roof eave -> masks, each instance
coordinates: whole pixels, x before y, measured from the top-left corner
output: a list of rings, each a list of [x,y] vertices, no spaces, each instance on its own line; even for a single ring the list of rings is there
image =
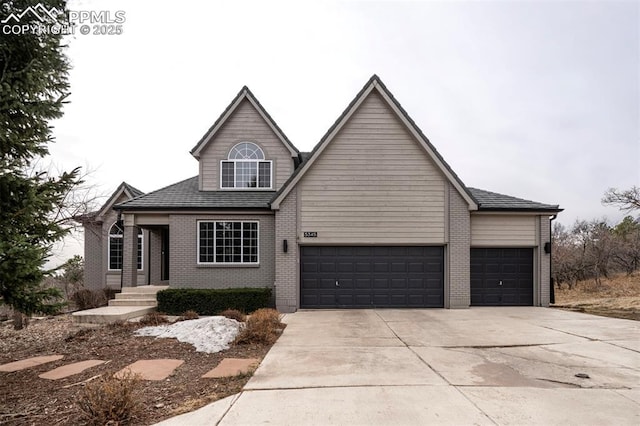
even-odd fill
[[[143,212],[153,211],[160,212],[183,211],[206,211],[223,210],[227,211],[232,210],[271,210],[270,205],[266,204],[265,206],[195,206],[128,206],[120,204],[113,207],[117,211]]]
[[[477,211],[480,212],[506,212],[504,213],[513,212],[538,213],[550,213],[555,214],[563,211],[565,209],[562,209],[557,206],[552,206],[548,208],[519,208],[497,207],[483,207],[480,205]]]

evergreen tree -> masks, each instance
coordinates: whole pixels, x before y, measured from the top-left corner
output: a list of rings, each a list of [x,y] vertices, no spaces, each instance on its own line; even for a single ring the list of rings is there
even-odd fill
[[[0,36],[0,301],[27,315],[37,312],[51,313],[59,309],[59,289],[43,288],[42,281],[47,272],[43,268],[55,242],[60,241],[70,230],[69,225],[58,217],[69,193],[81,183],[78,169],[56,176],[36,169],[39,161],[48,155],[48,144],[53,142],[52,130],[49,124],[51,120],[61,117],[64,100],[69,94],[68,72],[71,66],[64,53],[63,34],[51,32],[23,32],[15,35],[3,32]],[[0,22],[12,14],[17,15],[29,7],[41,4],[48,10],[54,7],[60,11],[66,12],[66,0],[10,0],[0,5]],[[20,24],[39,24],[38,18],[31,14],[25,14],[20,19]],[[56,17],[59,25],[66,25],[69,17],[64,12]]]

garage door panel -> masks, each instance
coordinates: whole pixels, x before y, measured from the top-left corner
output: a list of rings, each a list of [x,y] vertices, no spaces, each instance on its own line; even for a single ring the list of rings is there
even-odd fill
[[[408,288],[407,282],[407,278],[392,278],[391,281],[391,288],[396,289],[404,289]]]
[[[476,306],[522,305],[529,306],[533,305],[533,248],[473,248],[471,252],[471,305]]]
[[[386,278],[377,278],[373,280],[373,288],[376,289],[384,289],[389,288],[389,280]]]
[[[410,278],[407,284],[409,289],[421,289],[425,288],[425,284],[426,280],[422,278]],[[438,284],[436,284],[436,288],[439,288],[439,284],[439,280],[435,280]],[[433,288],[435,287],[431,287],[429,288]]]
[[[426,268],[424,263],[416,262],[412,262],[408,263],[408,272],[413,273],[424,273]]]
[[[366,278],[359,278],[355,280],[356,282],[356,288],[361,289],[368,289],[372,288],[372,283],[370,279]]]
[[[353,263],[348,263],[340,262],[342,263],[338,263],[338,267],[337,268],[338,272],[354,272],[354,267]]]
[[[332,279],[320,279],[319,282],[319,288],[324,289],[330,289],[332,290],[335,286],[335,281]]]
[[[391,263],[391,272],[398,273],[402,273],[407,272],[407,264],[403,262],[395,262]]]
[[[397,246],[389,247],[374,246],[360,247],[310,247],[302,246],[301,251],[301,306],[308,308],[352,307],[356,308],[377,307],[442,307],[444,303],[444,247],[401,247]],[[319,292],[318,283],[322,285],[321,290],[326,293],[312,295]],[[326,265],[331,263],[335,264],[333,268]],[[336,279],[341,285],[335,285]],[[313,264],[319,265],[314,268]]]
[[[355,271],[359,273],[367,273],[371,271],[372,270],[371,265],[370,263],[358,262],[360,263],[356,263]]]

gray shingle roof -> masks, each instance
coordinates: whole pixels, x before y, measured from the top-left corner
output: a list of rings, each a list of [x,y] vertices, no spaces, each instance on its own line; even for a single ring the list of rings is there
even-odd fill
[[[479,204],[479,210],[492,211],[539,211],[558,212],[563,210],[557,205],[552,205],[518,198],[506,195],[475,188],[468,187],[468,189]]]
[[[144,192],[136,188],[125,182],[123,182],[123,184],[129,191],[134,198],[144,195]]]
[[[270,201],[276,191],[199,191],[197,176],[138,197],[115,206],[116,210],[170,210],[203,209],[269,209]]]

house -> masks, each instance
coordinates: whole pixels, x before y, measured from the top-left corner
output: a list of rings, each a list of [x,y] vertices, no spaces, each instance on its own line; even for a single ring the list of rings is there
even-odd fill
[[[377,76],[373,75],[310,153],[299,152],[246,86],[191,151],[200,166],[197,176],[140,196],[125,185],[98,215],[103,242],[87,244],[86,257],[100,259],[103,277],[87,277],[113,286],[109,259],[118,258],[119,243],[113,243],[113,253],[107,256],[106,230],[121,222],[122,235],[116,234],[122,243],[121,285],[169,284],[173,288],[273,287],[276,307],[284,313],[308,308],[429,307],[460,308],[483,305],[509,305],[548,306],[550,295],[550,224],[560,207],[467,187],[454,172]]]

